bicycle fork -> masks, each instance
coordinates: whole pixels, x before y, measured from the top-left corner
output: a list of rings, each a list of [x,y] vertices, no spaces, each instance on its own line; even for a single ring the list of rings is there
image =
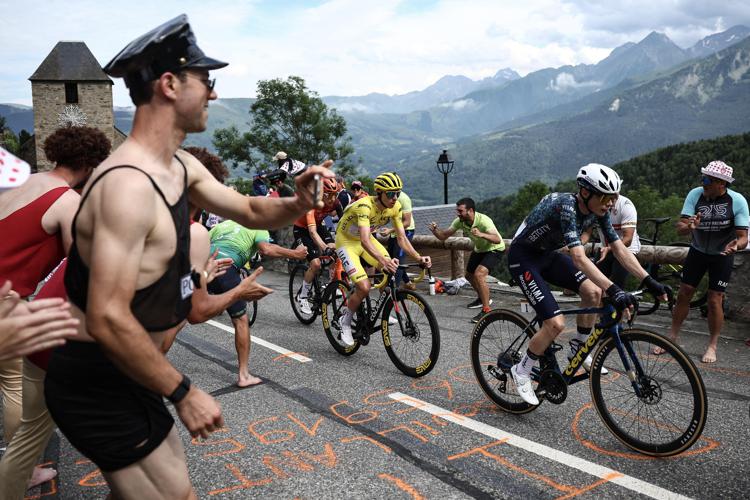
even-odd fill
[[[639,398],[643,397],[642,385],[640,380],[644,371],[639,359],[637,357],[631,342],[623,342],[620,333],[622,329],[621,325],[617,325],[617,327],[612,329],[612,334],[626,374],[636,394]],[[631,365],[630,360],[634,363]]]

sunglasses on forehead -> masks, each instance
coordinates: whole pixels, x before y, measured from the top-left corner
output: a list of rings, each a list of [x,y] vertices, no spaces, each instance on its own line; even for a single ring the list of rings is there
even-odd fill
[[[386,197],[391,200],[396,199],[398,198],[401,192],[399,191],[387,191],[389,192],[385,192]]]

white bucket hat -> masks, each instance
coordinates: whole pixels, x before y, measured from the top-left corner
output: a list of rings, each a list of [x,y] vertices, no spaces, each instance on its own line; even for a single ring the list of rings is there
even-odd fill
[[[29,164],[13,155],[0,146],[0,192],[20,186],[29,178],[31,171]]]
[[[701,173],[705,175],[723,180],[729,183],[733,183],[735,179],[732,177],[733,173],[733,168],[727,165],[721,161],[712,161],[705,167],[701,169]]]
[[[274,161],[282,160],[286,160],[287,159],[287,155],[285,152],[281,151],[280,151],[276,153],[273,158]]]

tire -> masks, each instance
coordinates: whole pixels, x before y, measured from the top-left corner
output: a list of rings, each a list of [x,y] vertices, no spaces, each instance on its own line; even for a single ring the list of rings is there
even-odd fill
[[[342,311],[346,305],[349,288],[343,281],[335,280],[330,282],[323,293],[323,300],[321,310],[321,317],[325,334],[333,348],[340,354],[346,356],[352,355],[360,348],[360,343],[355,340],[354,346],[348,346],[342,342],[340,338],[341,330],[339,324]]]
[[[502,309],[496,309],[483,316],[475,326],[472,333],[470,347],[470,356],[472,368],[478,383],[488,398],[506,412],[521,414],[530,412],[539,407],[526,403],[515,391],[515,385],[509,370],[511,365],[519,362],[524,354],[524,343],[536,333],[536,329],[523,317],[513,311]],[[499,367],[499,356],[505,352],[525,330],[527,338],[522,342],[517,342],[512,351],[507,353],[505,369]],[[504,381],[498,377],[505,377]]]
[[[289,276],[289,297],[292,309],[295,315],[300,322],[306,325],[313,323],[317,317],[319,310],[318,306],[312,300],[311,309],[311,314],[305,314],[300,309],[300,305],[297,299],[299,295],[304,279],[304,275],[308,268],[306,264],[299,264],[294,267]],[[309,293],[314,296],[316,291],[312,288]]]
[[[257,317],[257,312],[258,308],[257,301],[253,301],[251,302],[253,303],[249,304],[247,313],[248,315],[248,326],[252,326],[254,323]]]
[[[595,352],[590,377],[590,391],[597,412],[607,428],[626,446],[646,455],[664,457],[676,455],[690,448],[701,436],[707,417],[707,396],[701,376],[693,363],[681,348],[659,334],[644,329],[630,329],[620,334],[626,353],[634,352],[643,369],[643,375],[640,382],[647,390],[642,397],[637,396],[625,369],[613,336],[607,336]],[[610,372],[602,385],[601,370],[605,364]],[[653,349],[658,346],[665,350],[664,355],[653,355]],[[629,365],[634,366],[631,355],[627,353]],[[619,372],[620,377],[612,377]]]
[[[406,375],[415,378],[427,375],[435,366],[438,360],[440,349],[440,339],[439,326],[435,316],[429,305],[420,294],[409,291],[396,291],[396,298],[398,307],[394,308],[394,300],[387,300],[383,310],[381,324],[382,336],[386,352],[395,366]],[[390,325],[388,320],[392,315],[400,322]]]

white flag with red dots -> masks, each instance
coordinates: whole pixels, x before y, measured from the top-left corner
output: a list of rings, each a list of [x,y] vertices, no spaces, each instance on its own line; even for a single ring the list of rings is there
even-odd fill
[[[0,192],[20,186],[29,178],[31,170],[29,164],[18,158],[0,146]]]

